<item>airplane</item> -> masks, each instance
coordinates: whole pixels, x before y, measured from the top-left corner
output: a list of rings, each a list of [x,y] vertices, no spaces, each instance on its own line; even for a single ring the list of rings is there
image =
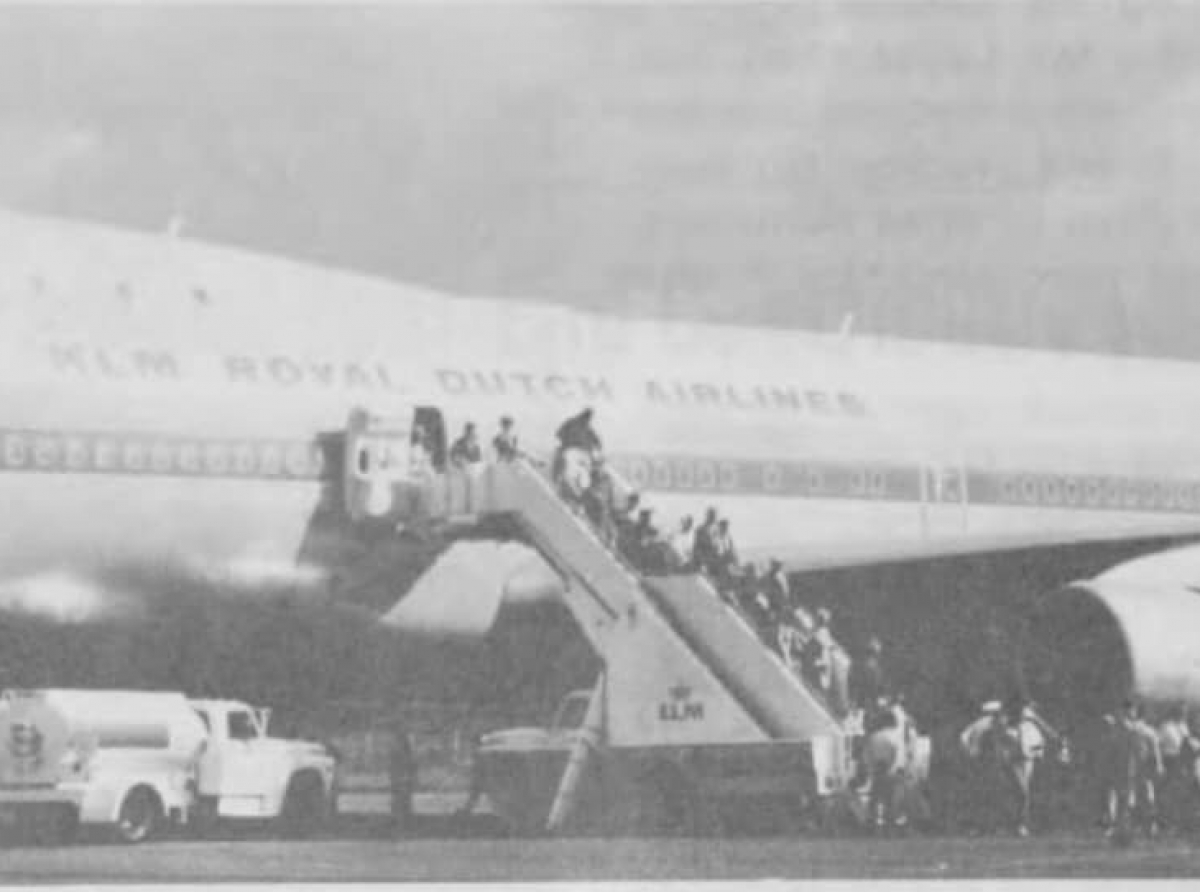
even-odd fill
[[[977,647],[991,599],[1005,597],[1020,628],[1035,633],[1056,685],[1083,697],[1095,682],[1097,652],[1112,680],[1151,698],[1200,700],[1200,648],[1191,632],[1200,616],[1200,550],[1188,546],[1200,530],[1200,366],[1182,361],[1060,353],[826,333],[620,317],[509,297],[461,296],[172,236],[3,212],[0,229],[0,610],[86,620],[127,604],[114,571],[131,568],[212,580],[247,593],[279,584],[351,603],[394,629],[427,636],[484,637],[502,610],[554,599],[557,578],[537,555],[519,543],[466,541],[437,556],[436,574],[402,537],[352,523],[341,502],[338,440],[356,406],[385,416],[419,406],[435,411],[449,438],[474,421],[486,446],[500,415],[513,416],[525,449],[549,455],[558,423],[586,406],[593,407],[608,457],[667,528],[712,506],[730,520],[742,560],[781,559],[802,589],[840,598],[860,628],[888,626],[921,661],[910,673],[949,680],[944,658],[955,646]]]

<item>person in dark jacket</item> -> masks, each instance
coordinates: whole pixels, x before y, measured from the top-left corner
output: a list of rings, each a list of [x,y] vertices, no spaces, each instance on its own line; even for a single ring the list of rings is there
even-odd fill
[[[782,563],[777,559],[773,558],[769,561],[767,571],[764,578],[763,586],[772,610],[778,615],[786,615],[790,611],[792,598],[790,589]]]
[[[704,520],[696,530],[694,539],[693,552],[693,560],[698,570],[716,578],[718,566],[718,556],[716,540],[718,519],[716,508],[709,507],[706,512]]]
[[[500,419],[500,428],[493,439],[492,444],[498,461],[512,461],[520,456],[518,438],[515,432],[513,420],[510,416],[505,416]]]
[[[865,651],[853,664],[850,679],[850,695],[853,702],[862,709],[876,702],[879,698],[889,696],[893,693],[883,663],[883,650],[881,641],[873,635],[868,641]]]
[[[557,437],[560,449],[564,450],[573,449],[578,449],[590,455],[594,455],[602,450],[602,445],[601,441],[593,426],[594,411],[589,407],[578,414],[569,418],[560,425],[557,432]]]
[[[482,455],[479,444],[474,423],[468,422],[464,427],[462,435],[454,442],[451,448],[449,457],[452,465],[457,468],[462,469],[482,461]]]
[[[718,521],[715,534],[713,538],[714,556],[714,577],[723,585],[729,585],[738,562],[737,551],[730,530],[728,518],[723,518]]]

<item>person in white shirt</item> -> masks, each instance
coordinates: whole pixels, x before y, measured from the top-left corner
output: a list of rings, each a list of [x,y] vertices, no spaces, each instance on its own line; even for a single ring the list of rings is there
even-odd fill
[[[694,521],[692,515],[687,515],[682,518],[679,528],[668,538],[668,546],[675,569],[682,571],[691,571],[694,567],[693,557],[694,545]]]
[[[1044,757],[1046,748],[1046,738],[1036,714],[1030,705],[1023,703],[1009,728],[1013,739],[1010,765],[1017,792],[1017,836],[1029,836],[1033,796],[1033,785],[1038,773],[1038,767]]]

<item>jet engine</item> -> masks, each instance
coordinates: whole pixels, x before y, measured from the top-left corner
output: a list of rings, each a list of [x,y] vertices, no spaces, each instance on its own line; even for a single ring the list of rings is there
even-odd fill
[[[1193,545],[1145,556],[1119,565],[1089,580],[1073,583],[1046,596],[1031,619],[1023,660],[1025,679],[1036,699],[1059,715],[1083,718],[1108,712],[1130,695],[1150,706],[1181,702],[1200,706],[1200,546]]]

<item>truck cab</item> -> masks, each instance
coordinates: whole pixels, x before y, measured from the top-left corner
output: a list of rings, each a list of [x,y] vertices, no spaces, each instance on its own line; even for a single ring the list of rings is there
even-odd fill
[[[315,831],[331,813],[336,795],[335,757],[321,743],[275,738],[269,734],[270,710],[253,707],[239,700],[190,700],[192,708],[206,727],[207,735],[198,760],[196,782],[199,807],[205,818],[279,819],[289,831],[298,833]]]

